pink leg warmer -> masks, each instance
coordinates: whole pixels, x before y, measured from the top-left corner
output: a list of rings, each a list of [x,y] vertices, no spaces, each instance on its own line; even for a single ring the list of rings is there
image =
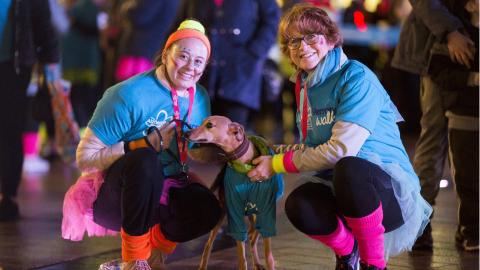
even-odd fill
[[[23,145],[24,155],[27,156],[32,156],[38,154],[38,137],[39,137],[37,132],[27,132],[23,133]]]
[[[352,252],[354,244],[354,239],[352,234],[345,226],[339,217],[337,217],[338,224],[336,230],[332,233],[328,235],[307,235],[311,238],[319,241],[331,248],[332,248],[336,255],[343,256],[348,255]]]
[[[380,203],[380,206],[370,214],[364,217],[358,218],[353,218],[345,217],[347,223],[352,230],[354,236],[358,243],[360,257],[362,262],[381,268],[386,268],[386,262],[384,258],[384,232],[385,230],[382,224],[383,216],[383,210]]]

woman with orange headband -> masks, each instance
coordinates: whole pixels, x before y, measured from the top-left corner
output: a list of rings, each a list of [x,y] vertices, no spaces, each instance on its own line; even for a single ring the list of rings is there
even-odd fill
[[[210,43],[200,22],[186,19],[169,37],[163,49],[158,55],[155,68],[115,85],[108,89],[100,100],[77,150],[77,163],[83,175],[65,195],[62,237],[72,240],[81,240],[85,231],[89,235],[105,235],[120,230],[122,241],[122,269],[148,269],[155,264],[155,255],[173,252],[177,242],[189,241],[211,230],[220,218],[220,207],[214,195],[204,186],[192,182],[187,173],[186,162],[186,144],[181,135],[185,127],[199,125],[210,113],[209,97],[204,88],[197,83],[203,72],[210,56]],[[82,199],[79,203],[79,193]]]

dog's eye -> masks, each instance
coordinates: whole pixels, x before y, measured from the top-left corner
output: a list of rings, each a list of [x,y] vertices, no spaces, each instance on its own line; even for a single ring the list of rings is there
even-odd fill
[[[207,122],[209,123],[206,123],[206,128],[209,129],[213,127],[213,124],[211,122]]]

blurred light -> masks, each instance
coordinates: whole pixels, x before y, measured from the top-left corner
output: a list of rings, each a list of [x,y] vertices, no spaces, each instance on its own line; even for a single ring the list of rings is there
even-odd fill
[[[372,13],[376,12],[378,4],[382,1],[380,0],[365,0],[364,5],[365,10]]]
[[[448,187],[449,183],[448,180],[443,179],[441,180],[440,181],[440,188],[444,188]]]
[[[330,2],[332,3],[331,4],[334,8],[339,9],[345,9],[351,6],[352,2],[352,0],[334,0]]]
[[[360,32],[366,32],[367,30],[367,26],[365,22],[365,18],[363,13],[357,10],[355,10],[353,15],[354,17],[354,23],[357,28]]]

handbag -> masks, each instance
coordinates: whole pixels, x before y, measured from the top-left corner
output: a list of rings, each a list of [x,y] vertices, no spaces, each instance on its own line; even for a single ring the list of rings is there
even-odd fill
[[[167,177],[164,181],[163,189],[159,208],[160,224],[160,228],[164,236],[169,240],[175,242],[187,242],[211,231],[221,218],[223,211],[218,200],[210,189],[199,183],[195,179],[195,175],[183,173],[178,175]]]
[[[51,107],[55,128],[55,142],[57,149],[59,155],[64,162],[69,163],[74,162],[75,160],[76,149],[80,140],[79,128],[77,122],[75,121],[69,95],[71,86],[70,82],[62,80],[61,83],[61,87],[53,84],[47,84],[51,99]]]

